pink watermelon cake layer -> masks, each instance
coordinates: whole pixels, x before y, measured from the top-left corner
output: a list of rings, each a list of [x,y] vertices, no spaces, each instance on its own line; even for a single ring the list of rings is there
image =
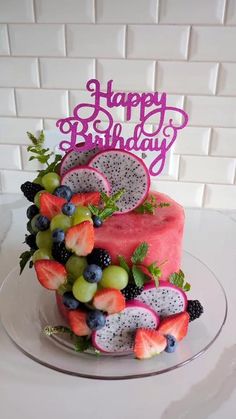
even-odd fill
[[[113,216],[106,220],[102,227],[95,229],[95,247],[105,248],[111,255],[113,264],[118,264],[118,256],[122,254],[129,262],[132,254],[139,244],[143,242],[147,242],[149,246],[148,254],[143,263],[150,264],[155,261],[159,264],[166,261],[162,266],[162,270],[163,274],[162,279],[167,280],[170,274],[179,270],[181,265],[182,243],[185,216],[183,208],[179,204],[169,197],[160,193],[150,193],[155,196],[158,203],[164,202],[170,204],[170,207],[157,208],[154,215],[148,214],[140,214],[132,212]]]

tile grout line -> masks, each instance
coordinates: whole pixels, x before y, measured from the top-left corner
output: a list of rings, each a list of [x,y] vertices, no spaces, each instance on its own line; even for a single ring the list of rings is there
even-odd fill
[[[156,11],[155,15],[156,21],[155,23],[159,24],[160,20],[161,8],[161,1],[159,0],[157,0],[156,7]]]
[[[188,35],[187,44],[187,48],[186,61],[189,62],[190,56],[191,40],[192,29],[192,25],[190,25],[189,28]]]
[[[94,22],[92,23],[97,23],[97,5],[96,0],[93,0],[93,7],[92,5],[93,9],[93,20]]]
[[[207,186],[205,182],[204,184],[202,196],[201,203],[201,207],[203,208],[205,207],[206,199],[206,186]]]
[[[41,62],[39,56],[37,59],[38,72],[39,88],[43,89],[42,88],[42,79],[41,66]]]
[[[5,57],[7,58],[11,58],[12,56],[12,51],[10,39],[9,25],[7,22],[6,26],[7,34],[8,43],[9,51],[9,57]]]
[[[128,53],[128,24],[125,25],[124,40],[124,47],[123,45],[124,51],[123,51],[124,53],[124,59],[128,60],[127,59]]]
[[[217,65],[217,68],[215,80],[213,92],[214,92],[213,94],[218,97],[219,85],[220,74],[221,68],[222,63],[220,61]]]
[[[224,2],[224,6],[222,20],[222,24],[225,25],[226,23],[227,14],[228,8],[228,1],[226,0]]]
[[[213,139],[212,141],[213,135],[213,129],[214,128],[210,127],[210,131],[208,141],[207,156],[212,157],[214,157],[211,155],[212,151],[212,143]]]
[[[36,8],[35,0],[33,0],[32,3],[33,11],[34,23],[37,23]]]
[[[64,45],[65,57],[68,57],[68,48],[67,37],[67,33],[68,27],[67,29],[67,24],[65,24],[63,25],[64,37]]]

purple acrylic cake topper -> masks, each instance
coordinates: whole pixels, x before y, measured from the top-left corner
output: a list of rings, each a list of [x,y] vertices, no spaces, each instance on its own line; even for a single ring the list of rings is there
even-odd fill
[[[118,148],[132,152],[153,152],[153,158],[149,167],[149,171],[150,175],[155,176],[159,175],[162,171],[164,167],[167,153],[176,140],[178,132],[186,126],[188,121],[188,116],[182,109],[167,105],[167,97],[166,93],[154,92],[145,93],[129,92],[112,92],[113,79],[107,83],[106,91],[101,90],[100,82],[96,79],[91,79],[86,83],[86,88],[92,99],[92,103],[82,103],[77,105],[74,109],[73,116],[58,120],[56,124],[62,134],[70,135],[70,140],[66,139],[60,142],[59,146],[60,150],[67,152],[73,150],[80,152],[98,147],[102,150]],[[131,120],[133,112],[138,112],[138,121],[134,127],[133,134],[128,138],[124,138],[122,134],[123,128],[121,122],[113,122],[113,117],[107,108],[124,108],[126,116],[126,123]],[[181,123],[176,123],[173,119],[174,114],[180,117]],[[151,132],[145,127],[152,124],[155,129]],[[81,144],[79,148],[77,146],[79,142]]]

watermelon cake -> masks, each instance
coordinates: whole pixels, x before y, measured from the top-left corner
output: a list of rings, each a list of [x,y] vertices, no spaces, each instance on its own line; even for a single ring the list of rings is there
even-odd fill
[[[95,149],[84,152],[73,150],[65,154],[63,158],[52,153],[44,147],[44,135],[42,131],[38,138],[28,134],[33,144],[27,148],[37,160],[46,165],[33,182],[26,181],[21,187],[22,192],[31,203],[27,210],[28,221],[25,242],[29,247],[20,257],[21,273],[28,262],[40,284],[48,290],[55,293],[55,302],[62,317],[62,325],[47,325],[44,329],[45,334],[49,336],[57,333],[69,334],[77,351],[93,351],[110,355],[125,355],[130,354],[139,359],[146,359],[165,351],[170,353],[175,351],[179,342],[186,336],[190,321],[197,319],[203,312],[203,308],[199,300],[188,300],[187,293],[191,285],[186,282],[181,267],[182,242],[184,225],[184,210],[179,204],[169,197],[161,193],[151,191],[149,173],[143,161],[129,152],[115,149],[101,150]]]

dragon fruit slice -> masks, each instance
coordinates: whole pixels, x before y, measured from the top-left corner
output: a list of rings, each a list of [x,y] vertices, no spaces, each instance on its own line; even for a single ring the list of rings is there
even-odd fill
[[[83,151],[79,151],[79,148],[84,145],[84,143],[80,144],[76,147],[78,147],[78,152],[73,150],[65,154],[61,162],[60,169],[60,175],[61,177],[69,170],[75,167],[88,165],[89,160],[93,157],[99,152],[99,148],[97,147],[94,148],[90,150]]]
[[[112,314],[107,316],[105,326],[99,330],[92,333],[92,340],[93,346],[101,352],[117,355],[126,355],[133,352],[135,333],[138,328],[142,328],[157,329],[161,318],[149,307],[147,305],[135,300],[128,302],[125,309],[121,313]]]
[[[166,281],[160,281],[158,288],[157,288],[153,280],[151,282],[145,285],[143,291],[136,299],[148,305],[160,315],[164,317],[167,316],[185,311],[187,306],[187,299],[186,295],[183,290],[170,283]]]
[[[140,205],[145,199],[148,193],[150,185],[150,177],[147,169],[144,163],[136,156],[126,151],[113,149],[115,150],[106,150],[99,153],[94,157],[93,157],[89,163],[90,166],[98,170],[104,174],[110,183],[111,187],[111,194],[117,193],[116,192],[121,189],[125,189],[125,193],[117,203],[119,210],[117,213],[125,213],[131,211]]]
[[[78,193],[91,192],[95,191],[102,192],[109,194],[110,190],[110,186],[105,176],[97,170],[93,168],[86,166],[76,167],[66,172],[61,181],[61,185],[69,186],[73,193]]]

